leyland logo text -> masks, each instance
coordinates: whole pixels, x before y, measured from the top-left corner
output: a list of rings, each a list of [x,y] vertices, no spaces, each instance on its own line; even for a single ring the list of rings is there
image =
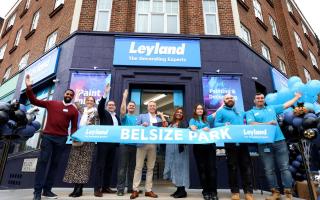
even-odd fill
[[[153,54],[156,55],[184,55],[185,51],[186,44],[182,42],[180,46],[163,46],[158,42],[155,43],[155,45],[136,45],[136,42],[131,42],[129,52],[131,54],[144,54],[147,56],[149,56]]]

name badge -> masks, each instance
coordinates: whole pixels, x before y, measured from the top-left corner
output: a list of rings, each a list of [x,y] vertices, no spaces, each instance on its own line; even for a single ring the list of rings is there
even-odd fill
[[[68,109],[63,109],[63,112],[68,112]]]

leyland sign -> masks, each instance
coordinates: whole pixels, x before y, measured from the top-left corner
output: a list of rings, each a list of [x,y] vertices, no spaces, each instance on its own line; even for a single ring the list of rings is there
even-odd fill
[[[171,67],[195,67],[199,68],[201,65],[199,40],[192,39],[190,40],[170,39],[139,38],[115,38],[115,46],[113,64],[117,66],[148,66]]]

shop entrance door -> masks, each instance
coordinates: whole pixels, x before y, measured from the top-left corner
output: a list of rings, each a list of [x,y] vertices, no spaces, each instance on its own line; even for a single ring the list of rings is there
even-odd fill
[[[156,102],[158,111],[163,112],[168,122],[171,122],[173,114],[176,108],[184,106],[183,99],[183,95],[184,93],[182,89],[161,89],[161,86],[157,85],[152,86],[148,85],[149,86],[134,86],[130,87],[131,100],[136,103],[136,114],[147,113],[147,105],[150,100]],[[171,183],[163,178],[163,173],[165,165],[165,150],[166,144],[162,144],[158,145],[157,152],[157,159],[155,164],[153,177],[154,181],[154,184],[164,184],[166,185]],[[143,180],[145,180],[146,168],[146,164],[143,170]]]

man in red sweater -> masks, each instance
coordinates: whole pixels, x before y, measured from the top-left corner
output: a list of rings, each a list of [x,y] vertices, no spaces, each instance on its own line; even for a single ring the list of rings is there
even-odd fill
[[[38,100],[34,94],[31,87],[32,83],[31,80],[30,75],[26,75],[25,82],[27,87],[26,92],[27,96],[32,104],[37,106],[42,107],[47,109],[47,118],[46,122],[45,127],[42,134],[42,139],[40,149],[40,155],[39,155],[35,174],[34,195],[34,200],[41,200],[41,193],[43,189],[42,195],[49,198],[57,198],[57,195],[51,191],[54,181],[59,162],[65,146],[68,135],[68,128],[71,121],[71,134],[77,130],[78,115],[78,111],[73,103],[71,102],[74,96],[74,91],[70,89],[67,89],[64,94],[64,100],[62,101],[47,100],[47,101],[42,100]],[[46,172],[47,168],[49,168],[47,175]],[[48,162],[50,164],[48,167]]]

